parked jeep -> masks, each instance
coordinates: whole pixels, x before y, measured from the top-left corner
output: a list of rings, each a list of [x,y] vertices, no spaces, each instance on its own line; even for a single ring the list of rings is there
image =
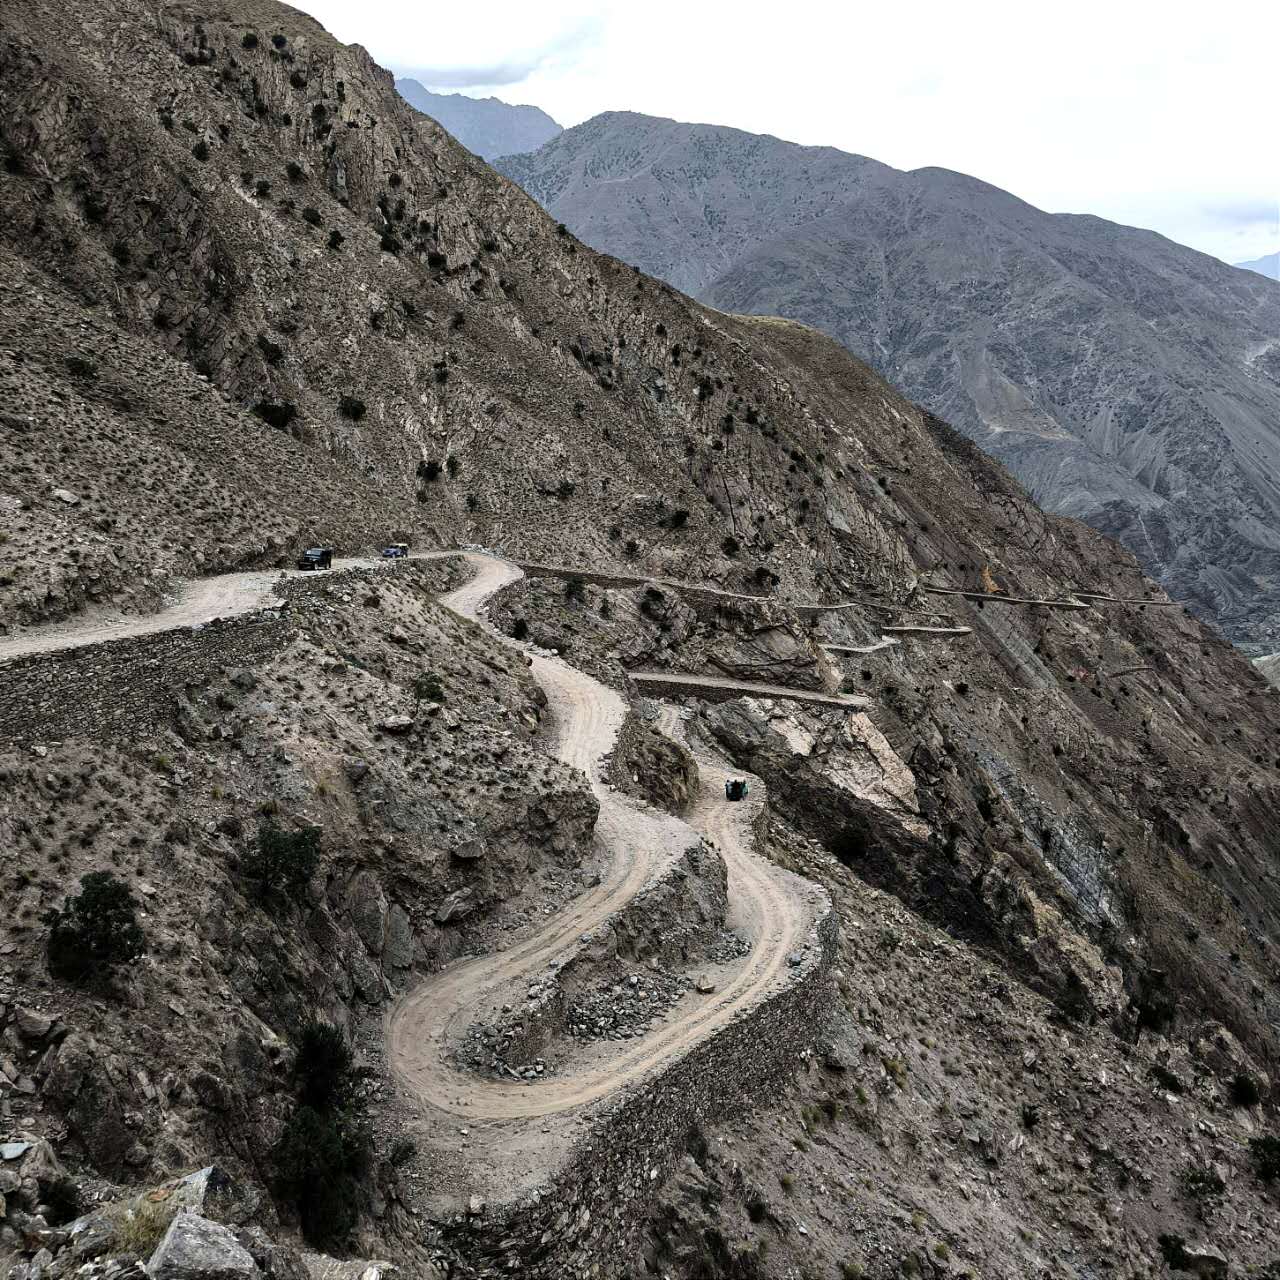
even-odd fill
[[[388,545],[382,550],[381,554],[383,558],[403,558],[409,555],[409,544],[401,542]]]
[[[306,571],[329,570],[332,565],[333,549],[328,547],[307,548],[301,555],[297,562],[298,569]]]

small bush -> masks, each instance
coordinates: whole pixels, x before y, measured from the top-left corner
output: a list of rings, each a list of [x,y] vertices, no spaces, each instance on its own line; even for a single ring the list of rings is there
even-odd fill
[[[383,233],[380,237],[379,245],[382,251],[394,255],[398,255],[402,247],[401,242],[395,237],[387,233]]]
[[[346,238],[337,228],[330,231],[328,243],[328,248],[332,251],[338,251]]]
[[[322,226],[322,218],[319,212],[316,208],[308,206],[303,209],[302,214],[303,220],[312,225],[318,227]]]
[[[728,535],[722,540],[721,547],[726,556],[736,556],[740,548],[740,543],[734,536]]]
[[[96,381],[97,373],[97,366],[92,360],[79,356],[72,355],[66,358],[64,363],[69,372],[74,376]]]
[[[278,1174],[275,1186],[280,1196],[296,1205],[304,1237],[312,1244],[324,1246],[342,1242],[355,1225],[360,1197],[360,1180],[368,1173],[369,1145],[367,1137],[347,1114],[324,1114],[304,1104],[292,1115],[273,1153]]]
[[[432,250],[427,253],[426,259],[428,267],[436,270],[446,268],[448,264],[446,255],[436,250]]]
[[[145,952],[145,939],[136,918],[138,903],[130,889],[110,871],[97,871],[83,876],[80,881],[81,891],[76,897],[67,899],[61,909],[50,912],[43,918],[49,926],[48,961],[50,970],[56,977],[75,982],[105,977],[116,967],[137,960]]]
[[[202,139],[193,146],[192,151],[193,156],[198,160],[205,163],[210,157],[210,149],[206,141]]]
[[[430,460],[421,461],[417,464],[416,475],[430,482],[436,481],[441,473],[442,467],[438,460]]]
[[[1225,1192],[1226,1188],[1224,1181],[1211,1166],[1191,1164],[1183,1170],[1180,1180],[1183,1193],[1190,1198],[1205,1200],[1218,1198]]]
[[[1261,1180],[1268,1182],[1280,1179],[1280,1139],[1272,1135],[1249,1139],[1249,1149],[1255,1172]]]
[[[529,631],[529,625],[526,619],[522,617],[514,620],[512,625],[511,634],[513,638],[519,641],[523,641],[528,637]]]
[[[401,1138],[392,1147],[388,1158],[390,1163],[397,1168],[402,1166],[415,1158],[417,1154],[417,1147],[413,1140],[406,1138]]]
[[[287,43],[287,37],[278,33],[272,36],[272,43],[276,49],[282,49]]]
[[[434,671],[427,671],[418,674],[414,679],[411,685],[416,704],[420,704],[424,701],[441,703],[445,701],[445,690],[440,678]]]
[[[258,179],[254,185],[255,192],[259,198],[265,198],[271,193],[271,184],[268,180],[262,179]]]
[[[298,416],[298,411],[295,405],[288,402],[277,403],[261,401],[253,406],[253,413],[273,428],[287,431]]]
[[[343,395],[339,402],[339,411],[342,416],[353,421],[358,421],[365,416],[367,409],[366,403],[354,396]]]
[[[283,357],[283,348],[274,342],[265,334],[260,334],[256,340],[256,344],[266,362],[273,366],[279,365]]]
[[[584,599],[585,595],[585,584],[583,580],[579,578],[571,578],[566,581],[564,589],[564,594],[566,599],[572,601],[580,601]]]
[[[1184,1238],[1175,1234],[1161,1234],[1158,1238],[1159,1247],[1165,1262],[1172,1270],[1184,1270],[1189,1263],[1189,1257],[1186,1251],[1186,1242]]]
[[[449,454],[446,460],[446,467],[449,477],[453,478],[457,476],[461,468],[460,460],[454,454]]]
[[[1257,1081],[1246,1073],[1241,1072],[1234,1077],[1229,1088],[1229,1095],[1232,1105],[1236,1107],[1253,1107],[1261,1101],[1261,1092]]]
[[[256,845],[246,861],[250,876],[258,882],[263,900],[276,899],[283,893],[288,897],[297,897],[305,891],[318,865],[320,852],[320,830],[314,826],[295,831],[287,831],[265,822],[260,826]]]
[[[295,1067],[299,1101],[321,1112],[342,1105],[348,1092],[353,1064],[352,1051],[342,1032],[326,1022],[311,1020],[304,1025],[300,1034]]]
[[[557,488],[556,495],[559,500],[566,500],[572,497],[576,491],[576,483],[570,480],[566,479],[560,482]]]
[[[242,36],[241,47],[247,50],[252,50],[258,47],[260,42],[257,34],[253,32],[247,32]]]

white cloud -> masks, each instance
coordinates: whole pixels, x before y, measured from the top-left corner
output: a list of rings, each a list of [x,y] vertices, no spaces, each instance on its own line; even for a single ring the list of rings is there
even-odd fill
[[[1230,259],[1257,256],[1280,243],[1280,174],[1275,159],[1275,49],[1280,46],[1280,7],[1269,0],[1224,0],[1212,7],[1128,0],[1075,0],[1069,7],[996,0],[967,5],[941,0],[895,5],[793,0],[788,5],[651,0],[647,3],[491,0],[482,7],[421,6],[400,0],[304,0],[304,7],[342,39],[364,43],[377,59],[398,69],[427,68],[437,87],[451,86],[539,105],[568,126],[608,109],[625,109],[770,133],[801,143],[833,145],[904,168],[935,165],[971,173],[1048,209],[1089,213],[1144,226]],[[1222,218],[1223,209],[1253,209],[1249,219]]]

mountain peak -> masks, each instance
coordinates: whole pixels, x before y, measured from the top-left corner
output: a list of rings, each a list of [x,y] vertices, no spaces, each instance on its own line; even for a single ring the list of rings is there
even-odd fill
[[[553,118],[536,106],[509,104],[495,97],[475,98],[460,93],[442,94],[433,92],[413,78],[396,78],[395,88],[411,106],[434,119],[471,151],[485,159],[535,150],[562,132],[562,128]]]

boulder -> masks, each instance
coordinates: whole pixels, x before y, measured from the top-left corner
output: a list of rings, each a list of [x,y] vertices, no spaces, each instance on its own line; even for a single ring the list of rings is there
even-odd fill
[[[41,1013],[19,1006],[15,1011],[14,1019],[19,1035],[26,1041],[40,1041],[48,1035],[54,1024],[53,1019]]]
[[[387,911],[385,937],[382,954],[383,968],[409,968],[413,963],[415,947],[415,941],[411,922],[403,907],[393,904]]]
[[[476,907],[473,890],[469,888],[463,888],[447,896],[437,908],[434,917],[436,923],[442,924],[463,918],[471,913]]]
[[[1187,1244],[1184,1248],[1180,1270],[1202,1278],[1202,1280],[1226,1280],[1229,1274],[1229,1268],[1227,1260],[1221,1252],[1207,1245]]]
[[[122,1174],[126,1168],[125,1155],[135,1141],[125,1122],[123,1102],[107,1071],[101,1047],[90,1037],[74,1031],[61,1044],[52,1063],[45,1086],[45,1096],[61,1108],[70,1131],[84,1147],[96,1165],[112,1174]]]
[[[413,729],[415,722],[412,716],[400,714],[386,717],[377,722],[377,727],[385,732],[398,735],[406,734]]]
[[[252,1256],[236,1239],[231,1231],[192,1212],[177,1213],[146,1266],[151,1280],[253,1280],[262,1274]]]

